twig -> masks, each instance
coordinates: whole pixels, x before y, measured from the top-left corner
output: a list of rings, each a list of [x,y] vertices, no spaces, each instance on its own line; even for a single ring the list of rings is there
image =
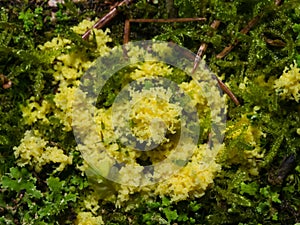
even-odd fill
[[[268,44],[275,47],[285,47],[286,45],[286,43],[281,40],[277,39],[273,40],[273,39],[264,38],[267,44]]]
[[[205,21],[207,19],[205,18],[172,18],[170,19],[129,19],[125,21],[124,32],[124,44],[125,44],[129,42],[130,30],[130,23],[166,23],[183,22],[201,21]]]
[[[194,61],[194,64],[192,72],[193,74],[197,68],[202,57],[206,50],[208,45],[206,44],[208,43],[202,43],[199,48]],[[218,20],[214,20],[211,25],[211,26],[213,29],[217,29],[219,27],[220,23],[220,21]]]
[[[192,69],[192,74],[195,72],[199,65],[201,59],[207,48],[207,43],[202,43],[199,48],[196,56],[194,60],[193,71]],[[220,87],[233,101],[236,105],[240,105],[239,101],[238,100],[235,96],[230,90],[221,80],[216,77],[218,83]],[[211,25],[211,26],[213,29],[217,29],[219,26],[221,21],[217,20],[214,20]]]
[[[105,15],[105,16],[100,19],[94,24],[92,28],[85,32],[82,36],[83,39],[87,39],[89,36],[92,30],[92,29],[96,28],[96,29],[100,29],[105,25],[113,18],[118,14],[118,7],[119,7],[125,4],[129,4],[133,2],[133,0],[124,0],[121,2],[116,4],[110,11],[110,12]]]
[[[230,89],[217,77],[216,78],[218,83],[221,88],[232,100],[237,106],[241,104],[240,103],[236,97]]]
[[[243,34],[247,34],[253,26],[255,26],[259,20],[262,16],[262,14],[258,15],[248,22],[248,24],[239,32]],[[224,57],[229,53],[231,52],[231,50],[240,42],[237,40],[235,40],[233,44],[231,44],[223,49],[216,57],[218,59],[220,59]],[[282,0],[275,0],[275,4],[276,6],[280,6],[282,4]]]
[[[124,42],[123,40],[124,44],[125,44],[129,42],[130,30],[130,22],[129,20],[125,20],[124,31]]]
[[[248,22],[248,24],[239,32],[243,34],[247,34],[253,26],[255,26],[261,17],[261,15],[258,15]],[[236,39],[233,44],[231,44],[223,49],[222,52],[221,52],[215,57],[218,59],[220,59],[224,57],[229,53],[230,53],[233,48],[240,42]]]

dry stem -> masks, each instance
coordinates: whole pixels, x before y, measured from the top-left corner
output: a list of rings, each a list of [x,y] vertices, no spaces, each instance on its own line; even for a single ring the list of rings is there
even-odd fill
[[[206,44],[208,43],[202,43],[199,48],[196,56],[194,62],[194,64],[192,72],[193,74],[197,68],[202,57],[206,50],[208,45]],[[219,27],[220,23],[220,21],[218,20],[214,20],[211,25],[211,26],[213,29],[217,29]]]
[[[262,16],[263,15],[258,15],[249,21],[247,25],[239,32],[246,35],[254,25],[255,26],[259,20]],[[231,50],[240,42],[237,40],[235,40],[233,44],[231,44],[223,49],[216,57],[218,59],[220,59],[224,57],[229,53],[231,52]],[[275,0],[275,4],[276,6],[280,6],[282,4],[282,0]]]
[[[123,0],[122,2],[118,3],[111,9],[109,13],[108,13],[103,17],[96,22],[92,28],[85,32],[82,36],[83,39],[87,39],[89,36],[93,28],[100,29],[105,25],[118,14],[118,7],[119,7],[125,4],[129,4],[133,2],[133,0]]]
[[[247,25],[240,31],[240,33],[245,34],[247,34],[253,26],[257,24],[257,23],[261,17],[261,15],[254,17],[253,19],[249,21]],[[215,57],[218,59],[220,59],[224,57],[229,53],[231,52],[231,50],[240,42],[237,40],[235,40],[233,44],[231,44],[223,49],[222,52],[221,52]]]

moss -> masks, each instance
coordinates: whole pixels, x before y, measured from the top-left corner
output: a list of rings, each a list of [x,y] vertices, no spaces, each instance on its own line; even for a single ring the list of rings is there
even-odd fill
[[[300,205],[299,187],[300,171],[299,166],[287,166],[286,162],[299,164],[299,134],[300,112],[297,89],[299,58],[299,25],[300,13],[297,0],[285,0],[277,7],[273,0],[233,1],[208,0],[200,1],[181,0],[169,1],[138,1],[128,6],[121,7],[119,15],[109,24],[111,40],[110,47],[122,43],[124,18],[206,17],[208,21],[202,22],[159,24],[132,24],[131,40],[150,39],[171,40],[196,52],[203,41],[209,45],[205,53],[207,65],[230,87],[242,104],[237,107],[231,102],[227,101],[227,127],[224,147],[217,159],[222,168],[214,179],[214,184],[205,187],[206,191],[191,199],[174,202],[167,196],[147,198],[137,193],[130,195],[124,208],[115,208],[115,198],[104,199],[105,195],[114,196],[120,188],[104,179],[101,184],[88,184],[86,175],[82,171],[85,166],[82,157],[77,150],[68,115],[63,113],[69,107],[66,103],[66,93],[70,93],[80,77],[73,77],[74,70],[84,71],[100,53],[95,50],[102,40],[91,37],[89,42],[83,41],[72,27],[87,18],[101,17],[109,11],[110,2],[98,1],[67,1],[53,9],[44,1],[30,1],[26,4],[4,0],[0,9],[0,73],[12,81],[12,87],[7,89],[0,88],[0,172],[1,176],[0,203],[0,224],[24,224],[28,223],[47,224],[70,224],[87,222],[87,218],[96,223],[102,221],[106,224],[282,224],[294,224],[300,220],[298,209]],[[72,164],[61,167],[52,155],[50,161],[38,165],[40,170],[36,172],[33,167],[38,157],[33,157],[20,168],[12,150],[21,144],[27,129],[38,129],[52,154],[58,153],[72,159]],[[97,106],[107,110],[115,100],[124,81],[128,82],[140,67],[136,66],[122,70],[108,82],[98,99]],[[177,83],[190,83],[190,79],[181,71],[174,69],[165,77]],[[238,43],[222,60],[215,57],[229,44],[234,44],[237,39]],[[246,35],[240,32],[255,15],[260,18]],[[205,143],[209,129],[209,117],[203,120],[204,126],[200,142]],[[218,30],[213,30],[209,25],[216,19],[221,20]],[[91,187],[97,187],[97,196],[91,191]],[[103,30],[103,40],[110,40]],[[18,151],[24,158],[28,151]],[[286,70],[295,60],[297,64]],[[122,188],[125,194],[130,189]],[[195,184],[192,188],[199,191]],[[57,48],[50,48],[56,44]]]

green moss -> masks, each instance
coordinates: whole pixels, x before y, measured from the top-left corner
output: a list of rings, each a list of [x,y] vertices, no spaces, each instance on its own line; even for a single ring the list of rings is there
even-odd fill
[[[115,208],[114,204],[100,199],[97,214],[102,215],[105,224],[284,224],[295,224],[299,219],[300,195],[299,190],[300,171],[299,166],[288,171],[284,179],[280,178],[281,162],[286,156],[295,155],[294,164],[299,164],[299,152],[300,140],[299,136],[300,110],[298,103],[279,98],[273,87],[274,80],[278,79],[286,66],[290,65],[295,59],[300,67],[300,12],[297,0],[287,0],[277,7],[272,0],[235,1],[207,0],[202,1],[177,0],[156,2],[140,1],[120,8],[120,13],[109,25],[113,39],[112,45],[122,44],[124,18],[206,17],[208,21],[202,22],[160,24],[132,24],[131,40],[148,39],[171,40],[196,52],[203,41],[207,43],[206,59],[208,66],[225,81],[241,102],[240,106],[235,106],[232,102],[228,102],[228,118],[224,152],[218,157],[223,169],[203,197],[172,203],[166,198],[157,198],[147,201],[139,196],[133,196],[128,205],[129,209]],[[70,26],[76,24],[84,18],[100,17],[109,11],[109,5],[101,1],[100,6],[82,2],[65,1],[67,4],[59,4],[55,14],[55,20],[51,20],[52,8],[48,6],[47,1],[31,1],[24,4],[4,0],[0,9],[0,72],[12,81],[12,87],[8,89],[0,88],[0,172],[1,176],[0,203],[0,223],[7,224],[73,224],[78,210],[85,207],[83,203],[90,191],[86,178],[77,167],[83,165],[80,153],[75,150],[76,144],[72,132],[61,132],[62,126],[54,116],[50,116],[50,125],[38,122],[32,128],[38,128],[44,137],[73,156],[73,164],[58,174],[54,174],[55,165],[46,165],[39,174],[28,168],[17,168],[12,147],[18,146],[27,127],[23,122],[19,105],[24,104],[32,95],[40,100],[52,98],[58,86],[53,85],[51,57],[58,52],[43,54],[36,47],[58,34],[75,42],[70,51],[86,52],[89,59],[95,58],[93,51],[96,42],[86,42],[70,30]],[[122,86],[124,71],[120,71],[105,86],[97,103],[109,107],[118,93],[114,91]],[[235,40],[240,41],[228,55],[221,59],[214,57]],[[240,30],[255,16],[261,17],[247,34],[241,34]],[[168,78],[178,83],[188,80],[178,69]],[[216,18],[222,22],[217,30],[213,30],[210,25]],[[110,186],[105,184],[105,187],[99,186],[99,195],[104,196]],[[256,149],[263,157],[254,157]],[[252,134],[255,144],[248,142]],[[249,127],[253,131],[250,136]],[[254,134],[261,131],[262,135]]]

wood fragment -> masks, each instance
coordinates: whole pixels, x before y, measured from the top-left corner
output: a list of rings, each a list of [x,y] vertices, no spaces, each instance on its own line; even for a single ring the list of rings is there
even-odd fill
[[[125,20],[124,31],[124,41],[123,39],[124,44],[125,44],[129,42],[130,30],[130,22],[129,20]]]
[[[86,40],[89,36],[93,28],[94,29],[100,29],[104,26],[115,17],[118,13],[118,8],[123,5],[132,3],[134,1],[132,0],[123,0],[122,2],[118,3],[113,7],[112,8],[109,13],[108,13],[103,17],[96,22],[93,26],[92,29],[90,29],[83,34],[82,37],[82,38]]]
[[[208,43],[202,43],[199,48],[195,58],[193,67],[192,74],[195,72],[198,67],[199,63],[202,58],[202,57],[206,50],[208,45],[206,44]],[[219,26],[221,21],[217,20],[214,20],[211,25],[211,26],[213,29],[217,29]]]
[[[286,43],[281,40],[277,39],[274,40],[272,39],[265,38],[266,43],[272,46],[277,47],[285,47],[286,45]]]
[[[2,85],[3,89],[7,89],[11,88],[12,84],[13,83],[9,80],[8,82]]]
[[[5,75],[1,74],[0,75],[0,82],[2,85],[2,87],[3,89],[7,89],[11,88],[12,84],[12,81],[8,79]]]

